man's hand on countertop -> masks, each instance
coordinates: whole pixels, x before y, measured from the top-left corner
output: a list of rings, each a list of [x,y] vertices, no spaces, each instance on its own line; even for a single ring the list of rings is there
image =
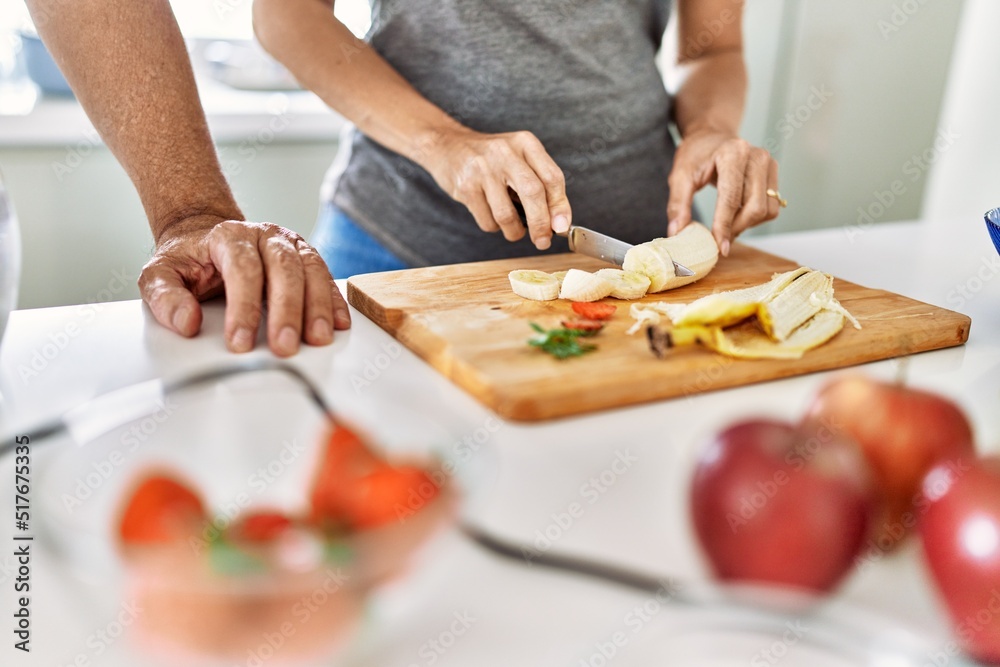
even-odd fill
[[[266,288],[267,336],[271,350],[278,356],[287,357],[297,353],[301,340],[312,345],[325,345],[332,342],[335,329],[349,329],[350,317],[347,305],[321,256],[298,234],[274,224],[224,220],[211,216],[196,216],[171,225],[160,235],[153,258],[144,267],[138,281],[141,295],[161,324],[184,336],[194,336],[200,330],[202,319],[200,301],[226,293],[225,335],[228,348],[234,352],[247,352],[253,348],[263,311]]]

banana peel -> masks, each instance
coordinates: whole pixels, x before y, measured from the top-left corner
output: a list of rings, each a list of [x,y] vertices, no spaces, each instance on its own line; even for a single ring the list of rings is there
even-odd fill
[[[652,351],[662,357],[673,347],[699,344],[721,354],[740,359],[795,359],[830,340],[843,328],[845,319],[850,320],[857,329],[861,326],[834,297],[832,276],[800,266],[796,270],[773,276],[771,281],[760,285],[706,296],[689,304],[635,304],[632,314],[637,319],[636,327],[648,322],[647,335]],[[674,326],[670,330],[657,327],[661,313],[670,318]]]
[[[750,320],[729,328],[696,325],[667,329],[653,325],[646,329],[652,351],[659,357],[664,357],[671,348],[699,344],[718,353],[738,359],[800,359],[806,351],[818,347],[833,338],[843,327],[845,318],[840,312],[825,310],[813,316],[785,339],[779,342],[772,340],[756,321]]]

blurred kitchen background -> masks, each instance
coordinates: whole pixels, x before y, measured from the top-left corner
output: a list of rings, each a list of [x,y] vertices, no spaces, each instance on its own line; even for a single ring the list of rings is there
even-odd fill
[[[764,234],[839,225],[848,235],[871,225],[918,218],[951,218],[958,224],[981,224],[981,213],[1000,204],[1000,125],[996,111],[1000,106],[1000,51],[993,44],[1000,8],[996,0],[749,0],[745,28],[751,90],[743,131],[745,138],[774,152],[781,165],[781,192],[792,202],[780,219],[755,232]],[[46,65],[22,0],[0,0],[0,162],[21,220],[24,254],[19,307],[28,308],[138,297],[134,282],[153,244],[138,200],[125,174],[99,140],[78,104],[60,88],[59,75]],[[171,0],[195,60],[202,98],[226,172],[248,219],[284,224],[308,237],[317,214],[319,184],[334,155],[343,121],[309,93],[294,90],[294,82],[252,43],[251,0]],[[360,36],[369,23],[368,0],[336,0],[337,15]],[[713,191],[699,196],[703,212],[712,210]]]

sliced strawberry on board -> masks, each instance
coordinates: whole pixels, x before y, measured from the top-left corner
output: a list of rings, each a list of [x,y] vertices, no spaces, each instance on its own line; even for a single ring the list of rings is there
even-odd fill
[[[136,488],[127,502],[119,524],[119,535],[125,544],[163,544],[185,539],[197,533],[207,519],[204,506],[198,495],[187,486],[166,474],[159,473],[147,476]]]
[[[600,302],[572,302],[572,310],[583,318],[594,320],[605,320],[611,318],[615,313],[617,309],[616,305]]]
[[[601,321],[585,319],[574,319],[570,320],[565,320],[561,322],[563,328],[574,331],[582,332],[594,334],[604,329],[605,323]]]

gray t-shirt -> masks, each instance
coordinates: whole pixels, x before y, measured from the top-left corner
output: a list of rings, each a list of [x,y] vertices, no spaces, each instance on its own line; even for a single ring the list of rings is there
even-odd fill
[[[523,130],[533,131],[565,174],[573,221],[636,244],[666,234],[667,176],[675,148],[668,132],[670,100],[654,62],[669,15],[671,0],[372,0],[373,25],[367,39],[420,93],[465,125],[486,134]],[[481,232],[467,208],[451,199],[421,167],[350,128],[327,178],[323,194],[407,264],[421,266],[536,254],[527,237],[510,244],[501,235]],[[553,250],[566,250],[562,239],[556,238]]]

